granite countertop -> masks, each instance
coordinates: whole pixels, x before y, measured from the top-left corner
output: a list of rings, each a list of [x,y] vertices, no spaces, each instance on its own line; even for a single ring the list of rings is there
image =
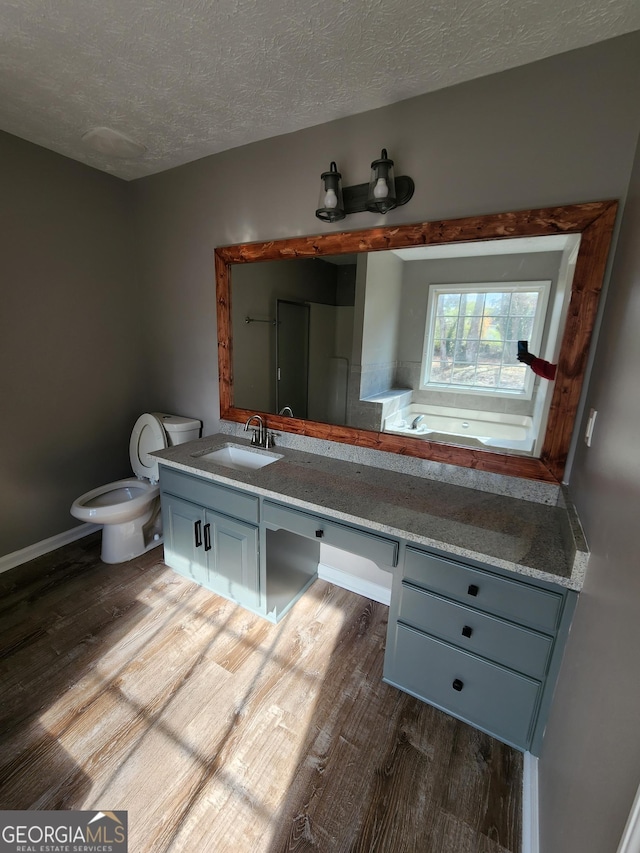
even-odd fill
[[[227,444],[249,447],[249,442],[220,433],[153,453],[164,465],[308,510],[336,518],[412,542],[532,577],[557,583],[569,589],[581,590],[589,554],[573,507],[555,507],[350,462],[292,449],[279,447],[258,452],[281,456],[275,463],[254,471],[230,469],[201,457],[205,454]]]

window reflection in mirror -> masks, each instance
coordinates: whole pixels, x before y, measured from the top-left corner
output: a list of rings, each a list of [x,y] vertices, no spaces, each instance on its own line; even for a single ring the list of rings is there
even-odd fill
[[[379,252],[257,262],[231,268],[234,404],[238,408],[277,414],[287,406],[297,418],[518,455],[538,456],[545,433],[553,383],[540,378],[517,360],[517,340],[528,339],[530,351],[549,361],[557,362],[580,237],[575,234],[427,246]]]

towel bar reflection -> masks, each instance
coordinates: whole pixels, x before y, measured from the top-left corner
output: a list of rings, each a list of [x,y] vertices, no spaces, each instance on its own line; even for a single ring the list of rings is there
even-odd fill
[[[245,323],[248,324],[256,322],[268,323],[272,325],[276,325],[276,321],[268,318],[263,319],[259,318],[253,318],[249,316],[245,316]]]

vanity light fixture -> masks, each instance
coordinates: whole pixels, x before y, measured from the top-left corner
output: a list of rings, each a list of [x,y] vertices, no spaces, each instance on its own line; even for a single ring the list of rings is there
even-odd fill
[[[371,174],[367,202],[367,210],[384,214],[397,206],[393,159],[389,159],[386,149],[382,149],[381,157],[371,163]]]
[[[345,217],[345,213],[341,183],[341,175],[335,162],[331,162],[329,171],[322,173],[319,206],[316,212],[316,216],[320,219],[327,222],[333,222],[341,220]]]
[[[394,162],[388,157],[386,149],[382,149],[381,157],[371,162],[371,177],[369,183],[342,188],[341,176],[334,161],[330,165],[330,170],[322,173],[319,205],[315,216],[326,222],[337,222],[349,214],[368,211],[385,214],[396,207],[406,204],[413,195],[415,187],[414,181],[408,176],[394,177]]]

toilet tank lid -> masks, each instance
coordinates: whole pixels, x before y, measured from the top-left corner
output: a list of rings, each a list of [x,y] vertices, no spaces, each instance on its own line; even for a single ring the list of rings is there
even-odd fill
[[[153,414],[162,424],[165,429],[169,432],[181,432],[198,428],[202,425],[200,420],[174,415],[157,412]]]

